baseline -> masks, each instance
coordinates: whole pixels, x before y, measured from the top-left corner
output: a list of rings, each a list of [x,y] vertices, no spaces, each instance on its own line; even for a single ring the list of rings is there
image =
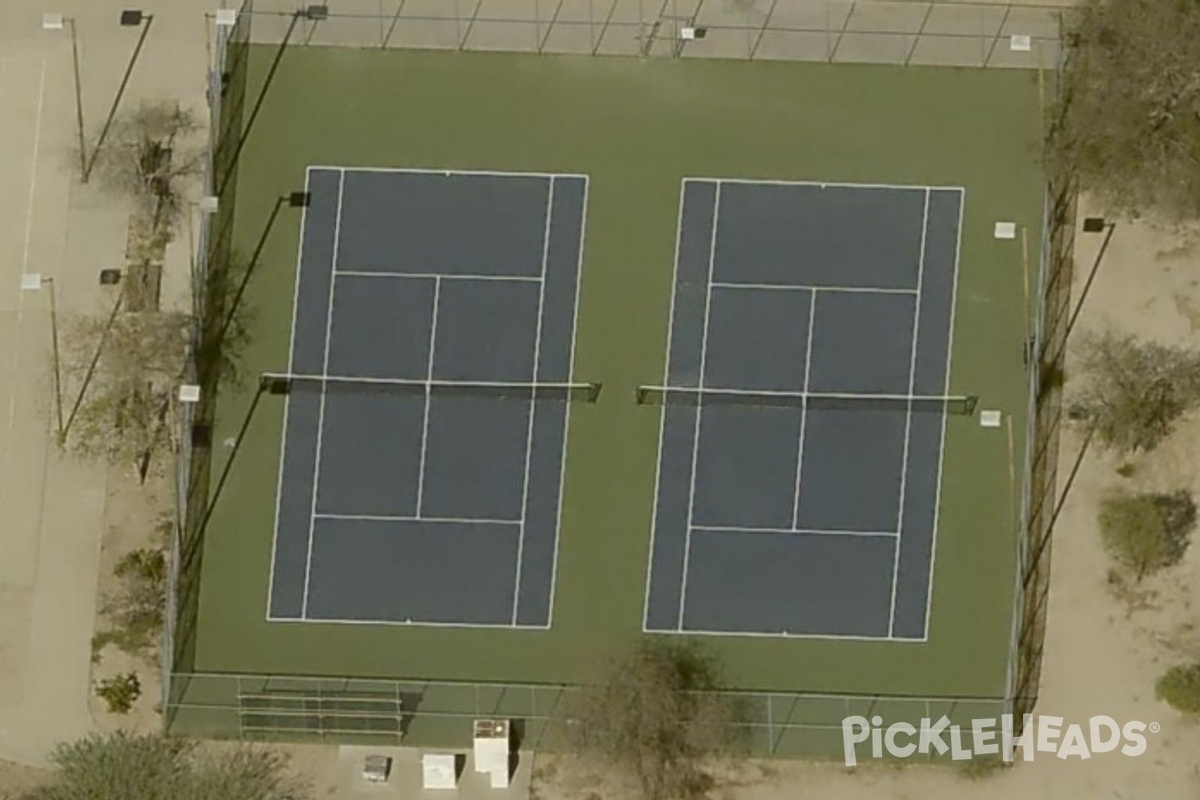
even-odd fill
[[[894,190],[911,191],[915,190],[936,191],[965,191],[965,187],[948,185],[898,184],[880,183],[863,183],[828,181],[770,179],[728,178],[705,177],[685,177],[684,181],[703,181],[721,184],[799,186],[858,189]]]
[[[530,276],[495,274],[497,275],[478,274],[403,272],[364,271],[352,270],[335,270],[334,277],[369,278],[398,278],[440,280],[523,282],[543,282],[544,276]]]
[[[835,292],[882,294],[916,294],[918,290],[904,288],[836,286],[796,284],[755,283],[745,282],[714,281],[710,287],[715,289],[748,290],[787,291]]]
[[[779,528],[748,526],[724,526],[701,524],[691,524],[691,529],[695,531],[728,532],[732,533],[763,534],[837,535],[852,536],[885,537],[896,538],[900,534],[896,531],[865,531],[845,529],[789,528]]]

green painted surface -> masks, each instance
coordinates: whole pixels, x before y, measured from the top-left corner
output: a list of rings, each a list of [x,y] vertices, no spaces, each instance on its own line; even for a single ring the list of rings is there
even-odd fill
[[[575,378],[606,385],[599,404],[573,406],[552,630],[521,631],[265,622],[283,412],[282,398],[264,398],[212,520],[205,545],[195,671],[563,683],[585,679],[596,660],[641,631],[660,410],[631,403],[634,386],[660,379],[665,356],[680,178],[703,176],[966,186],[950,392],[981,395],[981,406],[1011,413],[1015,464],[1021,464],[1025,424],[1023,241],[994,241],[993,221],[1011,220],[1028,229],[1029,281],[1036,279],[1043,186],[1036,155],[1039,125],[1037,75],[1019,71],[534,56],[308,48],[287,51],[241,160],[234,239],[244,253],[253,247],[277,195],[301,188],[307,164],[587,173],[590,177]],[[976,418],[951,417],[947,430],[930,634],[927,644],[713,636],[704,640],[724,660],[732,686],[755,690],[985,696],[1003,695],[1010,635],[1017,503],[1007,431],[981,429]],[[286,209],[273,232],[249,293],[255,337],[247,355],[249,373],[287,368],[300,216]],[[215,442],[234,435],[253,392],[250,386],[222,389]],[[274,49],[254,47],[248,97],[254,98]],[[215,472],[227,452],[217,447]]]

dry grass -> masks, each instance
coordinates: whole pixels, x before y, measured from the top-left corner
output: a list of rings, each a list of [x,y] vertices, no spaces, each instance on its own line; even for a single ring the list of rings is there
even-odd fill
[[[31,788],[44,780],[49,776],[47,771],[0,759],[0,800],[5,800]]]

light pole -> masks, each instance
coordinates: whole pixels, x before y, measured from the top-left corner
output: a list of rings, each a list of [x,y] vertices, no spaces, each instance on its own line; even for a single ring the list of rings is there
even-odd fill
[[[53,277],[49,276],[44,276],[38,273],[26,273],[22,275],[21,287],[23,291],[39,291],[44,287],[48,288],[50,301],[50,313],[54,378],[54,386],[58,445],[62,445],[64,437],[64,425],[60,351],[59,342],[56,292]]]
[[[251,423],[262,396],[270,390],[273,382],[266,376],[260,376],[255,393],[247,409],[233,443],[230,452],[197,526],[194,536],[188,537],[191,541],[203,542],[203,534],[215,509],[220,496],[229,476],[232,466]],[[199,402],[199,387],[181,387],[188,392],[185,402]],[[181,390],[181,400],[185,393]]]
[[[1093,423],[1088,427],[1063,489],[1058,498],[1047,526],[1047,538],[1049,538],[1064,507],[1078,473],[1098,427]]]
[[[69,26],[72,48],[77,122],[82,182],[86,184],[95,165],[95,160],[103,143],[106,138],[147,36],[154,17],[139,10],[122,10],[118,23],[123,27],[142,27],[141,32],[94,148],[89,155],[86,143],[82,98],[81,74],[78,49],[78,37],[75,19],[56,13],[43,14],[42,27],[47,30],[59,30]]]
[[[310,199],[310,194],[306,192],[293,192],[278,197],[263,229],[224,319],[215,341],[219,345],[223,342],[252,275],[255,270],[270,233],[284,203],[293,208],[306,208]],[[228,270],[228,264],[220,266]]]
[[[141,32],[126,68],[125,72],[89,160],[86,164],[83,176],[83,182],[87,183],[99,152],[110,129],[111,125],[153,21],[154,17],[139,10],[123,10],[120,15],[120,26],[125,27],[136,27],[141,26]]]
[[[78,39],[75,19],[61,14],[48,13],[43,15],[42,26],[44,30],[62,30],[65,24],[69,26],[72,52],[75,104],[77,123],[78,144],[81,174],[87,171],[87,153],[83,112]]]
[[[225,173],[217,184],[215,195],[219,198],[223,197],[225,188],[231,177],[235,173],[238,160],[261,108],[279,66],[282,58],[297,25],[301,19],[317,22],[328,18],[328,7],[324,5],[310,5],[293,12],[290,24],[274,56],[273,60],[257,96],[254,106],[241,132]]]
[[[1082,231],[1086,233],[1096,233],[1105,232],[1104,236],[1076,305],[1067,324],[1063,339],[1064,343],[1068,339],[1082,309],[1085,300],[1096,276],[1100,265],[1111,240],[1116,224],[1099,217],[1090,217],[1083,220]]]
[[[81,406],[87,390],[94,376],[105,347],[118,314],[123,304],[124,292],[120,290],[107,319],[99,341],[94,351],[78,394],[63,425],[60,438],[64,444],[74,420]]]

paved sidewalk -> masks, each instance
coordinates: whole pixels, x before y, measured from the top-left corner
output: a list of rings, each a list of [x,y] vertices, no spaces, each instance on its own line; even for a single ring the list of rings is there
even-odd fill
[[[64,458],[53,443],[54,412],[49,305],[51,287],[22,292],[21,274],[36,272],[52,278],[62,321],[80,311],[96,311],[112,301],[98,285],[99,270],[123,263],[127,217],[121,203],[77,182],[76,121],[69,32],[40,30],[44,2],[7,0],[0,44],[0,184],[7,190],[0,194],[0,757],[40,766],[56,742],[77,737],[94,729],[88,710],[90,644],[95,618],[98,555],[104,516],[105,470]],[[160,0],[140,3],[155,18],[122,105],[129,108],[141,98],[174,98],[203,112],[207,29],[204,14],[220,2]],[[116,24],[124,3],[117,0],[69,0],[52,8],[76,18],[83,78],[84,115],[90,129],[103,121],[140,32]],[[186,242],[174,247],[165,287],[173,293],[186,288]]]

